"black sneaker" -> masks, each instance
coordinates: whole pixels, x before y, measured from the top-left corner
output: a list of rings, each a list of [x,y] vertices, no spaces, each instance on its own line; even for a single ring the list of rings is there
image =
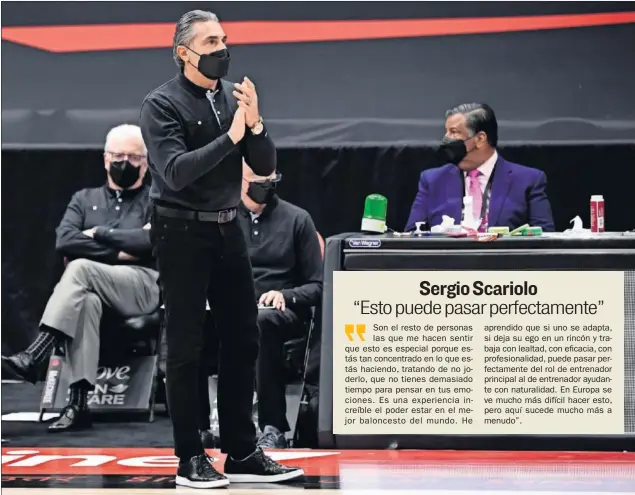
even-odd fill
[[[211,460],[206,453],[193,457],[187,461],[180,461],[176,478],[176,484],[182,486],[193,488],[207,489],[212,488],[220,488],[229,485],[229,480],[224,476],[216,471],[212,465]]]
[[[264,449],[284,449],[288,448],[288,444],[285,435],[276,428],[272,426],[265,426],[263,430],[263,434],[258,440],[257,446]]]
[[[299,468],[282,466],[265,455],[261,448],[257,448],[252,454],[243,460],[239,461],[227,456],[224,469],[225,474],[231,482],[242,483],[275,483],[290,480],[304,476],[303,470]]]

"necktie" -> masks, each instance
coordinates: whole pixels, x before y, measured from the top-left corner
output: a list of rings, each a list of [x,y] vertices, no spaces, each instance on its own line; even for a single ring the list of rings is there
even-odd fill
[[[468,194],[473,200],[473,215],[475,219],[480,219],[481,215],[482,204],[483,198],[483,194],[480,186],[479,177],[481,173],[477,169],[473,169],[468,172],[469,182]],[[482,221],[479,230],[483,229],[482,228],[483,224]]]

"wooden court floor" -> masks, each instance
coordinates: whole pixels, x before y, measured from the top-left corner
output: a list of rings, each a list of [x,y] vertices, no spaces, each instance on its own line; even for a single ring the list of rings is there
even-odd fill
[[[576,495],[635,494],[635,453],[553,452],[414,451],[400,450],[365,451],[283,450],[267,452],[276,460],[287,465],[301,467],[305,472],[305,478],[288,485],[232,485],[228,488],[220,489],[219,493],[254,495],[278,493],[296,495],[313,489],[326,490],[325,495],[362,494],[457,495],[563,494]],[[43,448],[3,447],[2,452],[2,495],[32,494],[47,495],[83,495],[185,493],[206,492],[185,488],[175,488],[174,479],[177,462],[170,449],[160,448],[135,449],[129,448]],[[223,455],[210,449],[216,467],[222,472]]]

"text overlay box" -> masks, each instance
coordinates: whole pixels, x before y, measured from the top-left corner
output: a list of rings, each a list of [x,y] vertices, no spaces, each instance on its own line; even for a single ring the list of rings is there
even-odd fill
[[[429,271],[379,272],[334,272],[333,324],[334,360],[334,434],[624,434],[624,272],[523,271]]]

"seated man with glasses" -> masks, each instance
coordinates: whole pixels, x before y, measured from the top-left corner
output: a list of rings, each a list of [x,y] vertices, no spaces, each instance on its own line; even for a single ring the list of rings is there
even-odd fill
[[[263,448],[287,448],[285,433],[290,430],[286,415],[284,344],[289,340],[300,337],[308,330],[307,324],[311,315],[311,308],[319,304],[322,294],[322,256],[318,234],[309,212],[279,198],[275,193],[275,189],[282,176],[275,172],[266,178],[258,176],[244,163],[242,197],[238,218],[248,246],[259,305],[258,324],[260,331],[260,349],[257,362],[258,421],[262,434],[258,443]]]
[[[312,307],[319,305],[322,295],[322,252],[321,241],[310,214],[305,210],[279,198],[275,190],[282,176],[276,171],[266,177],[259,176],[243,161],[243,181],[237,217],[248,248],[259,307],[257,323],[260,331],[259,352],[256,366],[256,379],[258,422],[262,433],[257,444],[264,449],[283,449],[289,447],[285,435],[290,429],[287,419],[285,361],[284,346],[286,342],[307,335]],[[198,426],[203,445],[207,448],[218,448],[220,439],[210,431],[210,401],[207,377],[210,369],[203,365],[201,369]],[[204,355],[208,357],[217,355],[218,338],[212,313],[205,340]]]
[[[59,418],[50,425],[49,431],[57,432],[87,428],[92,425],[87,405],[88,392],[95,386],[100,344],[100,321],[105,306],[123,317],[131,317],[149,314],[156,310],[159,304],[159,289],[150,240],[150,227],[149,188],[142,183],[147,170],[146,151],[139,126],[123,125],[111,129],[106,138],[104,160],[108,183],[98,188],[83,189],[73,196],[56,232],[56,250],[69,261],[44,310],[37,339],[24,351],[12,356],[2,358],[3,378],[16,378],[35,383],[40,365],[48,358],[55,347],[59,345],[64,349],[70,372],[70,402],[62,411]]]

